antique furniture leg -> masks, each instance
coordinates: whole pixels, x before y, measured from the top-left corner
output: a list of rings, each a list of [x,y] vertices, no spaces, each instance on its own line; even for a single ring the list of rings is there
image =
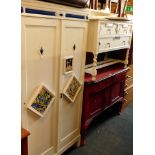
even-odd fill
[[[120,115],[122,109],[123,103],[123,98],[120,102],[119,100],[119,104],[118,102],[119,105],[117,113],[117,115]]]
[[[97,72],[96,68],[97,64],[97,54],[94,54],[93,62],[92,75],[92,80],[95,81],[96,79]]]
[[[127,49],[126,53],[126,57],[124,63],[125,66],[124,67],[126,68],[128,64],[129,51],[129,49]]]
[[[87,128],[85,124],[83,125],[82,123],[81,132],[81,146],[86,144],[86,130]]]

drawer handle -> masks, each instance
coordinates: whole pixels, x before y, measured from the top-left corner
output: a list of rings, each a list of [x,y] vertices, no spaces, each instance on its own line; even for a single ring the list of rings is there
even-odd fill
[[[114,37],[113,40],[117,40],[120,39],[120,36],[116,37]]]
[[[101,45],[100,41],[99,43],[99,47]]]

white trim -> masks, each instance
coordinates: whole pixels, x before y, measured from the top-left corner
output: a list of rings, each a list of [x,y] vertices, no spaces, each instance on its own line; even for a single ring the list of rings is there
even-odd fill
[[[52,150],[54,149],[53,146],[49,148],[39,155],[49,155],[53,154],[54,151]]]
[[[81,136],[79,134],[78,136],[73,139],[73,140],[68,143],[66,144],[68,145],[66,145],[59,150],[57,154],[58,155],[60,155],[66,151],[66,150],[77,142],[78,142],[79,139],[80,141]]]

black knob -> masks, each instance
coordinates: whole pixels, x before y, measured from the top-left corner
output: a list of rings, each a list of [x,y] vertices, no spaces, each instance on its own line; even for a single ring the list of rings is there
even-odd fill
[[[76,45],[74,43],[73,49],[75,50],[76,49]]]
[[[101,45],[100,41],[99,43],[99,47]]]
[[[42,47],[41,47],[40,51],[41,55],[42,55],[44,51]]]

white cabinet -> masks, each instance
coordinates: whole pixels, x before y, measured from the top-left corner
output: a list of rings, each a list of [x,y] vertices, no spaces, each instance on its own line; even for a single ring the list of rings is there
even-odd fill
[[[29,155],[48,155],[61,154],[71,146],[75,144],[80,145],[80,128],[83,93],[84,71],[87,36],[87,21],[85,15],[75,16],[76,17],[84,17],[84,19],[65,18],[65,7],[62,8],[57,5],[58,12],[53,16],[49,16],[53,7],[52,5],[47,6],[46,3],[38,2],[32,3],[27,1],[24,3],[24,7],[25,12],[22,13],[22,103],[22,126],[30,131],[30,133],[28,145]],[[27,104],[32,95],[40,84],[43,84],[49,88],[55,96],[55,99],[45,115],[41,117],[27,109]],[[68,102],[62,94],[66,85],[72,76],[75,76],[81,85],[81,88],[73,103]],[[72,72],[65,74],[64,71],[64,59],[67,57],[72,57],[73,61]],[[64,16],[55,17],[59,14]],[[32,13],[26,11],[30,9]],[[45,12],[47,15],[40,14]]]
[[[86,67],[86,72],[92,74],[92,80],[94,80],[96,79],[97,69],[100,68],[117,63],[123,63],[125,66],[126,67],[128,63],[128,58],[129,50],[131,42],[132,36],[132,21],[122,20],[118,18],[107,19],[103,17],[102,19],[97,17],[95,18],[90,19],[88,26],[88,35],[87,52],[92,52],[94,56],[93,60],[93,64]],[[125,60],[119,60],[111,59],[107,60],[107,52],[118,50],[120,50],[121,49],[126,49],[126,55]],[[105,61],[101,64],[103,65],[98,66],[97,59],[98,54],[104,52],[105,54]]]
[[[77,21],[72,21],[62,20],[62,25],[61,30],[62,34],[61,39],[61,44],[60,75],[60,93],[62,93],[67,83],[72,76],[75,75],[76,77],[82,85],[81,89],[73,103],[70,103],[63,95],[60,99],[59,102],[59,128],[58,126],[59,134],[58,147],[60,151],[60,152],[67,148],[68,146],[77,141],[80,143],[80,138],[81,116],[83,93],[84,72],[85,60],[86,45],[87,31],[87,22]],[[64,58],[70,56],[74,57],[73,58],[73,67],[72,72],[68,74],[64,74]]]
[[[132,25],[131,21],[117,21],[109,20],[103,19],[105,20],[91,20],[89,21],[88,32],[88,38],[87,51],[89,51],[97,54],[103,52],[107,52],[113,50],[127,48],[131,47],[130,46],[130,45],[132,34]]]
[[[53,153],[56,146],[55,131],[55,121],[56,115],[55,111],[56,105],[57,103],[58,105],[57,98],[49,109],[45,117],[41,118],[37,116],[26,108],[26,105],[23,105],[25,103],[27,103],[31,96],[34,92],[37,87],[42,83],[46,85],[51,90],[52,90],[55,95],[57,95],[58,74],[56,74],[59,70],[58,66],[59,50],[60,43],[59,42],[59,33],[60,27],[59,29],[60,24],[58,20],[52,19],[54,20],[35,17],[22,17],[22,121],[22,125],[26,127],[30,131],[31,135],[29,138],[29,155],[38,155],[48,149],[51,154]],[[43,52],[41,55],[41,51]]]

